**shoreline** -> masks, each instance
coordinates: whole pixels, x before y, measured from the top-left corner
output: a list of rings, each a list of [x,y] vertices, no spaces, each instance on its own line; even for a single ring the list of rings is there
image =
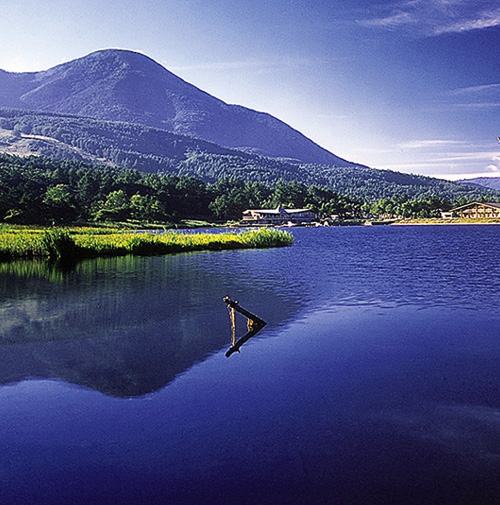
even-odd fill
[[[393,226],[406,226],[415,225],[419,226],[432,225],[500,225],[500,219],[496,218],[486,219],[464,219],[456,218],[448,219],[436,218],[432,219],[426,218],[421,219],[401,220],[395,222],[390,225]]]

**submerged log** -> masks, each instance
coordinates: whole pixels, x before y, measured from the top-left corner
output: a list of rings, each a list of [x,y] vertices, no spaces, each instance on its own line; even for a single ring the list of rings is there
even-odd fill
[[[226,357],[230,356],[235,352],[239,352],[240,347],[259,331],[267,324],[264,320],[240,306],[238,302],[230,299],[228,295],[222,299],[227,305],[230,310],[231,315],[232,329],[233,334],[232,337],[232,344],[230,349],[225,353]],[[236,342],[235,337],[235,330],[234,311],[238,312],[247,318],[247,326],[248,332]]]
[[[265,326],[267,323],[263,320],[257,316],[251,313],[239,305],[238,301],[233,301],[227,296],[222,299],[228,306],[232,308],[246,317],[255,324],[262,325],[260,326]]]

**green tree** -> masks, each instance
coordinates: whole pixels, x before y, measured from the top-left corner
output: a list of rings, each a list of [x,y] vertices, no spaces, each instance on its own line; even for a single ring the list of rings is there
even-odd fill
[[[117,190],[109,193],[95,215],[95,219],[98,220],[122,221],[128,219],[130,216],[130,202],[128,197],[123,190]]]
[[[57,184],[56,186],[50,187],[46,190],[43,202],[47,208],[47,214],[53,221],[60,222],[73,222],[77,217],[77,213],[74,198],[70,187],[66,184]]]

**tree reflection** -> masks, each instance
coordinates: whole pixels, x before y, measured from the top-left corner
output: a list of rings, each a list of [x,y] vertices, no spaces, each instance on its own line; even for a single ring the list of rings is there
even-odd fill
[[[31,377],[58,379],[119,397],[135,397],[151,393],[164,387],[182,373],[227,345],[227,334],[220,330],[227,326],[227,314],[217,293],[222,289],[237,293],[245,293],[245,303],[276,321],[284,320],[290,310],[287,304],[278,303],[279,294],[271,293],[276,303],[268,307],[269,287],[265,284],[258,287],[246,273],[254,256],[262,260],[264,255],[273,254],[272,251],[238,251],[182,254],[176,256],[99,258],[78,263],[70,274],[48,269],[47,265],[21,263],[0,269],[0,384],[12,383]],[[229,356],[263,327],[258,325],[247,329],[247,333],[237,341],[235,332]]]

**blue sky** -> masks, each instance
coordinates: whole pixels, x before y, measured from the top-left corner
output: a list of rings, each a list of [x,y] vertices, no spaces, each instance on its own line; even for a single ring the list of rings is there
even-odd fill
[[[453,177],[469,174],[500,175],[500,155],[498,113],[500,109],[500,68],[497,53],[500,49],[500,5],[498,0],[327,0],[113,0],[0,0],[2,44],[0,68],[10,71],[42,70],[103,48],[118,47],[143,52],[189,82],[229,103],[235,103],[273,114],[337,155],[369,166],[420,174]]]

